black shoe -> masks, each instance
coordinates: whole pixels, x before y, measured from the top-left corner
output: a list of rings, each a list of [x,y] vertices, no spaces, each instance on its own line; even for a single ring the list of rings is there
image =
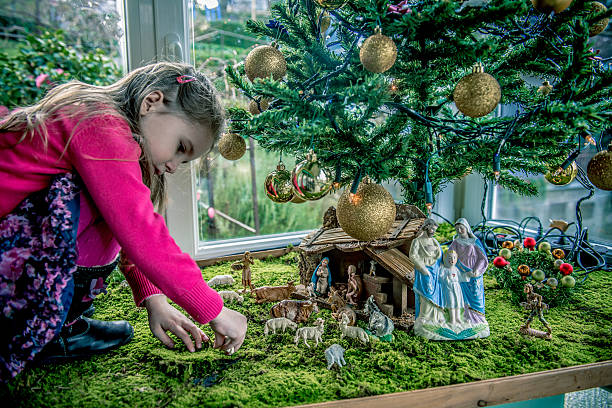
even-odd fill
[[[133,327],[126,321],[103,321],[82,317],[68,327],[64,327],[59,335],[55,338],[38,354],[36,359],[39,364],[48,364],[82,358],[87,358],[96,354],[101,354],[121,346],[129,342],[133,336]]]
[[[82,316],[90,318],[94,314],[95,310],[95,306],[91,305],[90,307],[85,310],[82,314]]]

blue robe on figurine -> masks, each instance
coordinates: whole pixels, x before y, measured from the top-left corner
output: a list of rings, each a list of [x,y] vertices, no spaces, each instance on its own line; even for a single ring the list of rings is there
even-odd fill
[[[311,278],[311,282],[313,283],[313,290],[314,288],[316,294],[318,295],[322,295],[322,293],[320,293],[316,290],[317,286],[317,282],[319,278],[317,275],[317,272],[322,265],[322,263],[325,259],[327,261],[327,265],[325,267],[327,268],[328,272],[327,278],[328,288],[328,292],[331,287],[332,282],[331,273],[331,272],[329,268],[329,258],[325,256],[317,266]]]
[[[439,271],[442,260],[442,251],[440,246],[435,238],[428,238],[422,235],[412,241],[410,252],[410,257],[415,263],[419,263],[425,267],[429,273],[428,277],[415,269],[415,279],[413,287],[415,295],[415,316],[418,317],[421,312],[421,297],[427,299],[434,305],[440,308],[444,308],[442,292],[439,282]],[[435,243],[435,250],[432,251],[431,248],[427,248],[426,242]]]

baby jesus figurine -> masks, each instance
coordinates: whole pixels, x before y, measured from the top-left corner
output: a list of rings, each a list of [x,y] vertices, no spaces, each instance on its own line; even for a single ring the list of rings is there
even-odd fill
[[[445,307],[449,312],[450,318],[449,322],[451,326],[462,322],[461,313],[465,306],[462,289],[460,283],[462,281],[466,281],[465,277],[461,276],[461,273],[456,266],[458,257],[457,252],[451,249],[444,254],[444,262],[439,271],[439,276],[443,297],[443,303]]]
[[[361,293],[363,285],[362,284],[361,277],[356,275],[356,269],[355,265],[350,265],[348,268],[348,289],[346,295],[347,304],[356,305]]]

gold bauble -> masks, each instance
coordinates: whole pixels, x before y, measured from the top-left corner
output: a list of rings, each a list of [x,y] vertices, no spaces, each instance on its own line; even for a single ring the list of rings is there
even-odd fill
[[[330,10],[338,9],[346,4],[348,0],[314,0],[316,4],[320,5],[319,6],[324,8]]]
[[[391,227],[395,219],[396,213],[396,208],[395,203],[390,193],[383,186],[376,184],[362,181],[354,195],[347,189],[343,192],[338,202],[336,215],[340,225],[345,232],[352,237],[360,241],[371,241],[385,235]]]
[[[244,139],[240,135],[233,133],[224,133],[221,137],[218,143],[218,149],[220,153],[225,159],[230,160],[237,160],[241,158],[246,151],[246,143]]]
[[[278,49],[273,46],[267,45],[261,45],[250,51],[245,60],[245,72],[250,81],[253,81],[257,78],[267,78],[271,76],[277,81],[285,76],[287,69],[286,61],[283,55]]]
[[[322,11],[322,17],[320,17],[320,30],[321,34],[325,33],[329,28],[331,24],[331,18],[328,12],[326,11]]]
[[[325,196],[331,190],[332,184],[332,179],[328,170],[322,167],[321,163],[317,159],[316,155],[311,150],[308,154],[306,159],[298,164],[293,170],[291,174],[291,178],[293,186],[293,193],[300,199],[312,201],[317,200]]]
[[[289,201],[292,203],[300,204],[305,202],[307,201],[299,197],[294,194],[291,200]]]
[[[374,73],[381,73],[386,71],[394,65],[397,55],[397,47],[391,38],[381,34],[380,28],[376,27],[375,34],[367,38],[362,45],[360,51],[360,60],[365,69]]]
[[[277,169],[268,174],[264,182],[264,186],[267,197],[274,202],[279,203],[284,203],[290,201],[294,196],[292,188],[291,177],[291,173],[285,169],[284,165],[282,162],[277,165]]]
[[[589,161],[587,168],[587,175],[592,184],[596,186],[597,188],[608,191],[612,191],[612,141],[608,146],[607,150],[600,151]]]
[[[546,180],[552,184],[560,186],[569,184],[573,181],[578,173],[578,168],[576,163],[572,161],[572,164],[565,169],[559,172],[558,169],[553,170],[549,170],[545,175]]]
[[[591,24],[589,28],[589,36],[595,36],[599,34],[605,30],[609,22],[609,18],[603,18]],[[599,13],[607,11],[607,7],[599,2],[590,2],[586,4],[586,8],[590,11],[590,15],[591,14]]]
[[[553,86],[546,80],[544,80],[542,84],[538,89],[538,92],[544,96],[548,95],[553,90]]]
[[[531,0],[533,7],[538,10],[542,12],[549,13],[553,11],[556,13],[559,13],[566,9],[571,4],[573,0]]]
[[[472,73],[462,78],[457,84],[453,93],[453,99],[458,109],[464,114],[471,117],[476,118],[484,116],[493,111],[498,104],[501,98],[501,89],[499,84],[495,78],[489,74],[484,73],[482,65],[479,63],[473,67]]]
[[[256,100],[252,100],[249,104],[249,112],[253,115],[257,115],[268,109],[269,105],[267,99],[262,98],[259,102],[259,106]],[[261,111],[260,109],[261,106]]]

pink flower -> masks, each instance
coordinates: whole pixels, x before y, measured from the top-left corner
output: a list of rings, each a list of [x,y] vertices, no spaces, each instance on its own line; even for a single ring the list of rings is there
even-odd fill
[[[9,109],[5,106],[4,105],[0,105],[0,118],[9,114],[10,113]]]
[[[35,81],[36,87],[39,88],[41,87],[44,82],[49,83],[49,79],[48,81],[49,75],[47,74],[40,74],[36,77]]]
[[[64,73],[64,70],[60,68],[56,68],[55,71],[56,73],[60,75]]]

